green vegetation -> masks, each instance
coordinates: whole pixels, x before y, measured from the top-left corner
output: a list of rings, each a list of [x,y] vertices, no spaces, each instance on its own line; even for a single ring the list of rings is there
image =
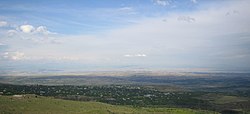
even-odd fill
[[[250,99],[245,97],[231,96],[226,95],[214,94],[205,94],[207,95],[203,95],[201,98],[204,100],[206,100],[216,104],[222,104],[235,103],[242,102],[246,102]]]
[[[32,94],[40,97],[38,98],[31,97],[22,105],[25,106],[31,104],[36,100],[40,100],[42,102],[51,99],[47,102],[52,102],[52,105],[58,100],[66,103],[56,105],[54,109],[70,113],[71,110],[75,111],[88,113],[100,113],[99,109],[103,113],[122,112],[131,113],[135,113],[139,112],[146,113],[154,112],[161,113],[180,111],[190,111],[194,113],[197,112],[206,113],[199,110],[203,110],[219,112],[223,114],[250,114],[250,74],[234,73],[205,73],[203,77],[203,74],[196,74],[200,76],[142,76],[140,75],[119,77],[105,76],[68,76],[22,77],[0,77],[0,95],[5,98],[7,95],[13,102],[13,104],[5,103],[1,100],[1,107],[0,111],[9,111],[23,112],[24,110],[31,110],[33,109],[28,109],[18,105],[21,102],[13,101],[12,95],[23,95]],[[83,107],[88,105],[90,108],[84,109],[69,103],[71,103],[82,105],[86,103]],[[54,106],[46,105],[40,106],[42,110],[45,110],[47,106],[54,107]],[[89,106],[91,104],[100,105],[101,108],[93,108],[94,106]],[[7,108],[13,106],[18,108],[13,109]],[[73,109],[69,108],[73,105]],[[48,112],[51,110],[48,107]],[[88,109],[92,109],[88,112]]]
[[[139,108],[145,107],[149,108],[144,110],[152,111],[150,108],[157,108],[158,112],[166,108],[185,108],[199,110],[206,110],[220,112],[229,111],[233,111],[238,113],[249,112],[250,107],[250,102],[249,97],[234,96],[227,93],[221,93],[198,91],[166,91],[163,85],[159,86],[160,85],[153,86],[152,84],[150,87],[142,85],[108,85],[90,86],[84,85],[80,86],[70,85],[34,85],[20,85],[0,84],[0,94],[9,96],[16,95],[22,95],[31,94],[53,98],[75,101],[79,101],[100,102],[118,106],[127,106]],[[166,88],[170,88],[167,85]]]
[[[247,100],[249,99],[240,97],[232,96],[223,96],[221,97],[214,102],[218,104],[223,104],[235,102],[240,102],[249,101]]]
[[[149,113],[166,114],[166,113],[173,114],[214,114],[215,112],[199,110],[195,110],[183,108],[147,108],[141,107],[119,106],[111,105],[103,103],[95,102],[83,102],[66,100],[56,99],[49,97],[45,97],[33,95],[17,95],[15,96],[0,96],[0,113],[5,114],[21,114],[19,113],[26,114],[46,114],[48,113],[53,114],[57,113],[64,114],[87,114],[96,113],[100,114],[121,113],[128,113],[145,114]]]
[[[203,100],[193,98],[199,94],[191,92],[162,92],[157,90],[153,88],[147,88],[143,86],[129,85],[118,85],[96,86],[74,86],[70,85],[58,86],[34,85],[12,85],[0,84],[0,91],[3,91],[3,95],[27,94],[34,94],[44,96],[49,96],[64,99],[70,100],[85,101],[95,101],[107,103],[115,105],[131,105],[136,107],[155,106],[173,107],[184,108],[207,109],[205,108],[209,106],[208,102],[204,102]]]

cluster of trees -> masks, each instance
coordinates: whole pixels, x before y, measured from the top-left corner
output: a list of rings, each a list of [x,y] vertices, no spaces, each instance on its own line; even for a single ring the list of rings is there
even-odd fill
[[[86,101],[96,101],[103,102],[111,104],[120,105],[146,106],[150,106],[159,105],[171,107],[180,107],[197,108],[208,107],[209,103],[199,99],[194,98],[199,94],[191,92],[162,92],[155,89],[150,88],[146,88],[142,86],[128,85],[117,85],[95,86],[77,86],[67,85],[59,86],[37,85],[10,85],[2,84],[0,87],[0,92],[5,95],[26,94],[34,94],[44,96],[52,96],[58,98],[73,100]]]

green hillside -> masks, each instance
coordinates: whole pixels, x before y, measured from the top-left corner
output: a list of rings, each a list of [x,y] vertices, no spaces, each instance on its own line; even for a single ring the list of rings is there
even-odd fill
[[[26,114],[78,114],[90,114],[92,113],[97,114],[122,113],[136,113],[136,114],[140,113],[145,114],[145,113],[170,114],[206,114],[213,113],[215,112],[211,112],[198,110],[175,108],[137,108],[126,106],[119,106],[111,105],[103,103],[95,102],[83,102],[64,100],[51,98],[49,97],[44,97],[32,95],[27,95],[23,96],[0,96],[0,110],[1,114],[21,114],[19,113]]]

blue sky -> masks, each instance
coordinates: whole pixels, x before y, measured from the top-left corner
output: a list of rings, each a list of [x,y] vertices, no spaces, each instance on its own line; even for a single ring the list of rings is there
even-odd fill
[[[31,0],[8,0],[0,2],[0,73],[13,75],[31,73],[46,73],[55,71],[64,73],[71,72],[93,71],[106,70],[169,70],[176,69],[200,71],[250,71],[250,26],[250,15],[248,7],[250,3],[248,0],[147,0],[112,0],[92,1],[88,0],[82,1],[74,0],[70,1],[66,0],[37,1]]]
[[[165,15],[171,11],[191,11],[197,9],[198,5],[189,0],[173,1],[164,1],[162,5],[157,3],[156,1],[148,0],[144,1],[140,0],[132,0],[134,1],[126,0],[121,0],[95,1],[84,1],[78,0],[69,1],[65,0],[41,1],[34,1],[2,1],[1,8],[1,12],[2,16],[9,17],[9,20],[14,22],[18,24],[26,23],[30,23],[38,25],[44,25],[49,26],[53,30],[65,34],[78,34],[91,32],[106,29],[123,26],[127,24],[131,24],[135,21],[139,20],[138,18],[154,17],[159,16]]]

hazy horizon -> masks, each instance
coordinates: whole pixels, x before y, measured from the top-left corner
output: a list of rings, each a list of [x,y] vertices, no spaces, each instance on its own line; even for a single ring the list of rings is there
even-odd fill
[[[86,1],[75,0],[71,1],[61,0],[46,1],[18,0],[9,0],[7,1],[0,1],[0,71],[1,75],[29,74],[70,73],[78,73],[92,71],[198,71],[211,72],[215,71],[232,72],[250,72],[250,23],[249,0],[142,0],[118,0]]]

